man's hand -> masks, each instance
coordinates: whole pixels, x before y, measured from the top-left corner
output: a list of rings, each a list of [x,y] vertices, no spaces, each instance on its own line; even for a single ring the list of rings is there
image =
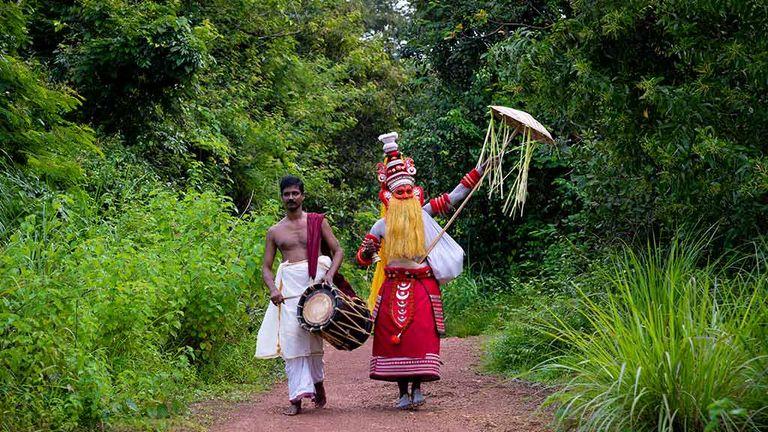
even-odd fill
[[[271,290],[270,293],[270,299],[276,306],[284,302],[284,299],[282,295],[279,291],[275,290]]]
[[[323,284],[331,286],[334,286],[333,281],[333,274],[329,273],[331,272],[326,272],[326,273],[323,278],[322,281]]]

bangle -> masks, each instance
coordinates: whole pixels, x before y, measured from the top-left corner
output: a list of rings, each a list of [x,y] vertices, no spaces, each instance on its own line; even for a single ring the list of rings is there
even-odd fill
[[[356,255],[356,260],[360,266],[369,266],[373,263],[372,258],[365,258],[363,255],[364,248],[361,246]]]
[[[462,178],[461,183],[464,186],[470,189],[474,188],[480,180],[481,176],[476,167],[468,173]]]
[[[359,247],[356,255],[356,259],[359,264],[363,266],[370,266],[373,262],[373,254],[369,254],[372,256],[366,256],[370,253],[366,251],[364,243]],[[374,235],[370,233],[365,235],[365,240],[370,240],[373,242],[376,253],[380,248],[380,240]]]
[[[434,213],[439,214],[444,214],[448,212],[451,208],[451,203],[449,195],[446,193],[430,200],[429,202]]]

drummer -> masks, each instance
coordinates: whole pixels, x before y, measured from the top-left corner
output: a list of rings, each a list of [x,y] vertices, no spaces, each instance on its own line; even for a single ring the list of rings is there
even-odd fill
[[[283,357],[288,382],[289,406],[282,414],[296,415],[301,413],[303,397],[313,399],[316,408],[323,408],[327,400],[324,386],[323,355],[323,338],[301,328],[297,316],[297,306],[300,297],[308,286],[321,282],[331,285],[343,259],[343,252],[328,223],[321,215],[304,213],[302,205],[304,198],[304,185],[298,177],[286,176],[280,182],[281,199],[287,215],[276,224],[268,229],[262,267],[263,279],[270,292],[271,303],[268,307],[257,337],[256,358]],[[318,257],[320,237],[330,250],[333,258],[324,255]],[[282,260],[275,275],[272,270],[276,250],[280,251]],[[321,235],[312,235],[319,230]]]

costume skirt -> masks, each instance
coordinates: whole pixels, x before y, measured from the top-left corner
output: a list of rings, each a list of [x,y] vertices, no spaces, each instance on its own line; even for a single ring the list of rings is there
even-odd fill
[[[374,312],[375,318],[373,349],[370,367],[370,379],[392,381],[407,379],[419,379],[423,381],[431,381],[440,379],[440,342],[438,332],[438,327],[442,328],[442,308],[439,286],[428,265],[417,269],[390,267],[385,268],[386,278],[380,290],[376,308]]]

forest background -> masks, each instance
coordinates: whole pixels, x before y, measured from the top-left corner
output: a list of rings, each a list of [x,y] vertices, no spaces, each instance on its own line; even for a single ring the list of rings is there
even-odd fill
[[[513,219],[501,214],[500,203],[479,193],[450,232],[467,251],[467,273],[444,289],[449,332],[454,335],[489,333],[485,368],[557,384],[556,404],[596,392],[590,404],[573,403],[555,416],[564,424],[587,430],[751,430],[768,424],[768,347],[765,264],[768,195],[768,5],[758,0],[620,1],[616,0],[532,1],[249,0],[163,1],[99,0],[52,1],[20,0],[0,2],[0,421],[3,430],[157,427],[185,412],[188,402],[207,395],[259,390],[279,377],[279,365],[253,361],[255,333],[268,298],[259,271],[265,230],[281,216],[277,180],[288,172],[305,179],[308,210],[326,212],[343,244],[356,288],[366,286],[366,274],[352,267],[354,250],[379,213],[373,167],[381,157],[377,134],[398,130],[404,152],[416,160],[419,182],[431,196],[450,190],[475,164],[485,133],[490,103],[527,110],[551,130],[557,145],[539,148],[533,159],[525,215]],[[646,383],[640,370],[669,368]]]

